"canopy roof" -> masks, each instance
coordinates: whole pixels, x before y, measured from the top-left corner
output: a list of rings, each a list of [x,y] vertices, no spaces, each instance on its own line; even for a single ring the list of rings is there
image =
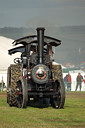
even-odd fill
[[[30,35],[32,36],[27,36],[16,40],[12,43],[15,45],[21,44],[24,45],[33,43],[37,43],[37,35]],[[57,46],[61,44],[61,41],[52,37],[46,36],[44,36],[44,45],[46,45]]]

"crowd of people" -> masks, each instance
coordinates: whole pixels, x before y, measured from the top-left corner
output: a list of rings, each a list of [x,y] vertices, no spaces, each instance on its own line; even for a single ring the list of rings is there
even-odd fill
[[[66,76],[64,78],[64,82],[66,92],[67,91],[71,91],[72,78],[71,77],[70,73],[66,74]],[[75,90],[76,92],[79,86],[79,90],[81,91],[82,86],[82,82],[84,82],[85,84],[85,75],[83,79],[83,76],[80,74],[82,73],[78,73],[77,77],[76,78],[76,86]]]

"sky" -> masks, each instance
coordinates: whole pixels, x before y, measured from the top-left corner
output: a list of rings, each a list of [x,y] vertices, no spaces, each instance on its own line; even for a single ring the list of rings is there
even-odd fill
[[[66,26],[72,26],[85,25],[85,0],[0,0],[0,27],[35,27],[35,28],[39,26],[45,27],[45,26],[47,27],[51,26],[55,27]]]

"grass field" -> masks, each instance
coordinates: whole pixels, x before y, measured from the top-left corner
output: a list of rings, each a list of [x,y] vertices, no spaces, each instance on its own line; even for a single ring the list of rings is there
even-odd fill
[[[6,102],[6,94],[0,93],[0,128],[85,128],[85,92],[68,92],[66,93],[66,97],[65,108],[63,109],[55,109],[50,106],[50,107],[39,109],[41,108],[30,107],[25,108],[27,109],[21,109],[14,107],[9,107],[9,106]]]

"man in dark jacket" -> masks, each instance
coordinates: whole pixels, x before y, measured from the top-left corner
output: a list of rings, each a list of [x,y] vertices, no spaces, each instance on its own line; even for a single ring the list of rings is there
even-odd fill
[[[78,73],[76,81],[77,81],[77,83],[75,91],[77,90],[78,86],[79,86],[81,92],[81,87],[83,79],[83,76],[79,73]]]

